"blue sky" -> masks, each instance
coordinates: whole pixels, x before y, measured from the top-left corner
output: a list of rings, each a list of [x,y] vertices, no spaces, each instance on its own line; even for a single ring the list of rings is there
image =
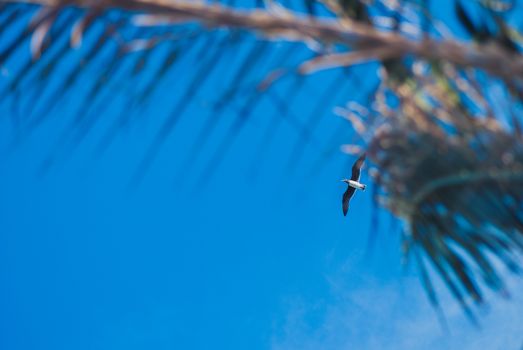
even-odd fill
[[[235,106],[229,106],[192,170],[184,174],[185,149],[191,147],[206,118],[214,117],[208,107],[216,91],[223,91],[227,70],[234,70],[235,57],[243,52],[243,47],[225,57],[220,74],[215,74],[201,90],[139,186],[128,186],[146,147],[155,136],[161,114],[173,104],[169,96],[181,96],[196,58],[190,56],[164,84],[154,106],[141,113],[132,126],[121,132],[104,155],[95,152],[98,141],[123,99],[115,101],[92,132],[75,150],[68,153],[69,144],[56,143],[69,121],[74,105],[81,101],[81,90],[55,111],[51,119],[29,135],[18,135],[10,120],[13,111],[5,103],[0,105],[0,149],[0,348],[4,349],[432,349],[517,349],[521,346],[523,299],[517,292],[523,287],[521,280],[510,279],[514,297],[509,302],[493,296],[489,307],[480,310],[481,331],[473,327],[440,285],[450,332],[443,331],[425,297],[413,269],[404,271],[400,265],[399,234],[385,212],[380,213],[380,229],[372,251],[367,250],[371,210],[370,191],[355,195],[348,217],[342,217],[340,200],[345,186],[338,180],[347,175],[352,158],[338,152],[328,161],[317,163],[326,148],[337,150],[337,145],[351,140],[350,126],[327,110],[313,133],[319,147],[305,145],[305,159],[291,172],[286,164],[299,135],[291,123],[283,121],[260,159],[254,157],[275,112],[269,100],[261,103],[222,162],[209,176],[199,177],[235,118]],[[296,100],[291,112],[301,118],[311,109],[310,98],[334,77],[323,72],[307,82],[303,93]],[[59,153],[57,164],[42,175],[40,165],[49,154]],[[347,86],[341,86],[336,106],[357,94]],[[372,80],[372,73],[360,68],[364,81]],[[283,81],[276,91],[284,91],[289,81]],[[336,137],[331,135],[342,127],[348,129]],[[123,95],[133,91],[123,82]]]

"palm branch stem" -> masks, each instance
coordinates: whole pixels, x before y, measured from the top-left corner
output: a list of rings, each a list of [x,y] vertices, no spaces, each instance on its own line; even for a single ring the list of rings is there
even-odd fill
[[[212,27],[222,27],[252,30],[270,38],[274,37],[306,43],[312,39],[320,42],[342,44],[346,45],[354,51],[364,52],[363,59],[383,58],[399,58],[410,55],[429,60],[444,60],[463,67],[472,67],[482,69],[510,84],[519,83],[523,80],[523,59],[493,44],[472,45],[453,39],[437,40],[424,35],[422,39],[409,38],[397,32],[387,32],[377,29],[371,25],[345,18],[341,19],[303,16],[289,10],[273,11],[266,9],[239,10],[223,5],[196,2],[163,0],[0,0],[0,3],[29,3],[56,8],[70,6],[88,9],[107,10],[116,8],[151,15],[147,21],[147,25],[175,24],[197,22]],[[380,57],[372,57],[373,51]]]
[[[444,187],[456,186],[464,184],[474,183],[494,180],[499,182],[510,181],[523,181],[523,172],[511,170],[498,170],[486,171],[482,170],[478,172],[461,172],[461,173],[434,180],[423,187],[412,196],[411,203],[413,210],[431,194]]]

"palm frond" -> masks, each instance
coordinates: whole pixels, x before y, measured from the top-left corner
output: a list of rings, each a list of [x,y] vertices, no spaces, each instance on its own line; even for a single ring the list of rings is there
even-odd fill
[[[419,266],[423,284],[433,305],[439,304],[427,267],[429,263],[470,317],[474,318],[471,304],[485,301],[484,285],[504,295],[506,291],[497,261],[513,272],[519,272],[523,240],[522,202],[523,158],[520,109],[523,98],[522,36],[508,18],[515,8],[502,1],[455,2],[455,15],[470,41],[448,36],[440,22],[431,15],[427,2],[407,1],[403,2],[346,0],[303,1],[293,9],[272,1],[254,1],[243,10],[234,3],[150,0],[68,0],[0,1],[0,35],[11,39],[0,42],[0,105],[25,108],[13,121],[27,133],[48,120],[73,94],[80,103],[70,108],[71,117],[55,148],[70,153],[103,122],[107,111],[125,101],[98,142],[98,152],[103,152],[121,130],[134,122],[150,105],[163,86],[176,86],[176,68],[191,59],[195,68],[185,75],[184,85],[175,96],[168,95],[172,103],[142,159],[133,180],[141,180],[200,93],[217,74],[228,85],[213,96],[209,116],[185,156],[183,170],[192,169],[227,111],[237,105],[235,116],[201,173],[207,178],[218,167],[263,100],[270,101],[274,109],[255,154],[256,162],[282,122],[290,123],[299,137],[291,148],[289,167],[295,167],[304,157],[306,146],[317,141],[314,135],[322,116],[344,98],[350,102],[335,111],[351,124],[333,131],[331,137],[320,141],[321,154],[312,162],[312,172],[338,152],[340,141],[352,137],[358,149],[367,149],[376,171],[376,200],[405,221],[407,229],[404,241],[406,255],[412,251]],[[304,90],[310,73],[334,68],[331,83],[316,90],[314,108],[297,117],[293,111],[293,103]],[[379,69],[379,78],[364,83],[355,66],[365,62],[367,71]],[[226,70],[222,62],[230,52],[238,52],[240,63]],[[470,13],[472,6],[486,14],[480,21]],[[357,86],[357,93],[348,94],[345,90]],[[53,153],[45,163],[50,164],[57,155]],[[275,89],[280,83],[287,89]]]
[[[485,115],[473,116],[465,105],[467,96],[461,95],[458,89],[454,90],[456,100],[453,105],[449,105],[449,97],[443,92],[451,86],[438,84],[431,73],[411,88],[403,86],[404,91],[393,90],[404,100],[400,108],[385,118],[379,117],[379,125],[369,145],[369,154],[379,171],[376,183],[382,190],[381,203],[406,222],[405,255],[418,248],[424,251],[429,261],[455,297],[471,317],[470,302],[484,303],[484,295],[478,279],[482,280],[487,287],[506,295],[507,291],[500,277],[498,262],[502,262],[509,271],[519,274],[521,255],[523,251],[523,218],[520,213],[523,202],[523,146],[521,136],[515,129],[502,126],[498,121]],[[433,287],[424,281],[431,302],[436,305],[438,300],[433,296]],[[425,276],[425,265],[417,258]],[[387,106],[377,106],[377,110],[387,110]]]

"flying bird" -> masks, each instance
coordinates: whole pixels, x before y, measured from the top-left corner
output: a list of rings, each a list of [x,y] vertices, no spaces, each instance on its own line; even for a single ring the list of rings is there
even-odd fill
[[[348,184],[348,188],[343,195],[342,201],[343,213],[346,217],[349,207],[349,202],[354,194],[356,189],[365,190],[366,185],[359,183],[360,177],[361,169],[366,157],[365,153],[359,157],[353,165],[351,179],[344,179],[340,181],[344,182]]]

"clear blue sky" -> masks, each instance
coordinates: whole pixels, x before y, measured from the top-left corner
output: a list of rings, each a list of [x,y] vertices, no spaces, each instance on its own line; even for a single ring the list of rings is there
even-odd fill
[[[371,206],[370,191],[355,195],[348,217],[342,216],[340,199],[345,187],[338,179],[348,175],[350,158],[338,152],[328,161],[317,163],[326,148],[337,150],[335,145],[352,140],[350,126],[326,110],[315,130],[313,144],[305,145],[305,159],[291,172],[286,165],[298,137],[297,129],[284,120],[260,157],[254,157],[275,113],[273,101],[266,100],[257,108],[220,166],[208,177],[199,177],[237,114],[234,103],[226,109],[196,164],[185,174],[181,173],[188,149],[207,118],[214,118],[208,105],[225,89],[235,67],[235,56],[246,52],[243,46],[224,58],[219,70],[199,92],[181,122],[138,187],[128,186],[146,147],[154,137],[162,118],[190,79],[196,57],[189,56],[164,83],[152,107],[136,116],[132,126],[122,131],[104,155],[94,152],[104,129],[118,113],[118,99],[87,138],[69,156],[67,146],[56,142],[69,122],[74,105],[80,103],[80,91],[54,112],[53,117],[30,135],[18,135],[12,123],[13,112],[7,103],[0,104],[0,233],[0,349],[410,349],[517,349],[522,343],[523,296],[515,292],[511,301],[492,298],[488,309],[480,310],[482,330],[475,329],[465,318],[454,301],[440,288],[451,333],[443,331],[424,295],[414,271],[403,271],[400,265],[399,232],[393,229],[385,212],[381,212],[380,229],[372,251],[367,250]],[[294,101],[291,113],[301,120],[310,114],[311,100],[335,75],[326,72],[306,81],[306,87]],[[39,172],[42,162],[49,154],[59,154],[57,165],[44,175]],[[336,105],[358,94],[358,90],[344,84]],[[373,79],[366,69],[357,70],[365,82]],[[521,281],[511,280],[512,291],[523,290]],[[125,81],[120,87],[123,94],[133,93]],[[283,81],[276,91],[283,92],[292,83]],[[332,138],[339,127],[348,130]]]

